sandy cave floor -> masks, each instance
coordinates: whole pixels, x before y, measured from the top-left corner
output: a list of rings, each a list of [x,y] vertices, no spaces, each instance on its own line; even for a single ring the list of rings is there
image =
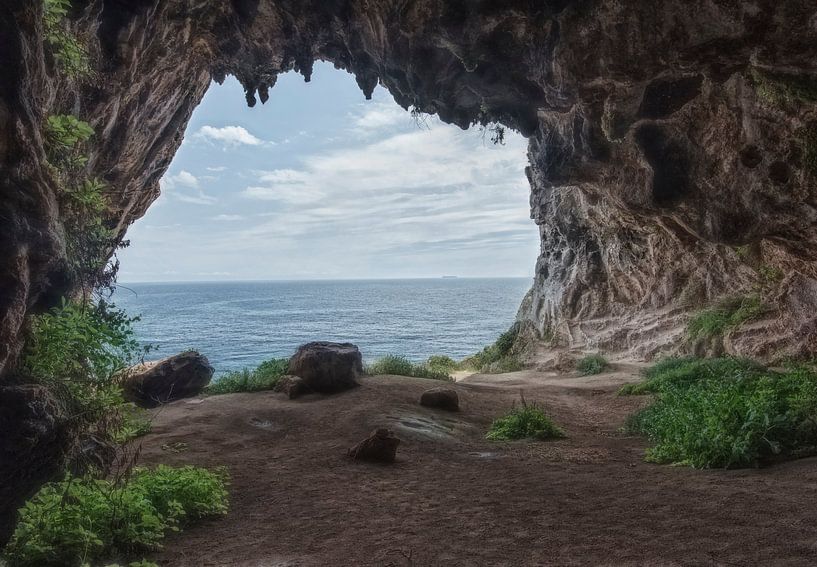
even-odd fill
[[[235,394],[182,401],[164,407],[156,416],[152,433],[142,439],[142,464],[162,463],[228,467],[232,478],[230,512],[226,517],[203,522],[167,539],[164,550],[152,557],[164,566],[261,566],[644,565],[813,565],[817,558],[817,459],[805,459],[759,470],[702,471],[643,463],[644,440],[619,432],[626,417],[648,400],[642,397],[619,397],[614,394],[620,384],[638,379],[635,367],[620,367],[619,371],[592,377],[525,371],[501,375],[472,375],[456,384],[463,410],[454,414],[423,408],[416,403],[423,389],[441,384],[430,380],[390,376],[366,377],[359,388],[334,396],[308,396],[293,402],[276,393]],[[519,399],[520,390],[529,402],[538,402],[567,431],[567,439],[551,442],[488,442],[483,437],[490,422]],[[357,464],[344,457],[347,449],[375,429],[390,426],[402,440],[396,465]],[[175,443],[187,444],[181,453],[166,450]]]

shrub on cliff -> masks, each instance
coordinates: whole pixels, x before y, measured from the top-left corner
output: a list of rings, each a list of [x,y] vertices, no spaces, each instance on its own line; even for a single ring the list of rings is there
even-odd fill
[[[5,551],[5,558],[11,567],[79,566],[120,555],[158,548],[167,531],[177,531],[180,526],[203,517],[221,515],[227,512],[227,475],[221,470],[213,471],[189,466],[176,469],[161,465],[154,470],[136,470],[128,484],[116,485],[107,480],[69,477],[62,481],[45,485],[20,511],[20,521]]]
[[[675,359],[663,363],[651,373],[641,387],[628,389],[632,393],[654,392],[656,396],[654,403],[633,416],[628,423],[629,430],[647,435],[652,444],[646,453],[647,460],[662,463],[678,463],[700,468],[749,466],[782,457],[791,457],[812,453],[817,445],[817,373],[803,368],[776,373],[747,360],[726,358],[709,360]]]
[[[518,328],[515,326],[499,336],[495,343],[486,347],[480,352],[467,358],[462,361],[461,366],[465,368],[471,368],[480,372],[487,373],[492,373],[509,372],[521,370],[523,366],[518,356],[512,352],[514,346],[518,335]]]
[[[722,335],[725,331],[738,326],[745,322],[756,318],[766,312],[766,307],[757,296],[745,296],[728,298],[721,301],[711,308],[700,311],[691,318],[687,328],[691,339],[706,338]]]
[[[287,374],[289,363],[288,359],[271,359],[261,363],[256,369],[246,369],[230,372],[212,382],[205,390],[205,393],[214,395],[231,393],[264,391],[274,389],[283,375]]]
[[[424,378],[451,381],[450,369],[445,368],[445,364],[439,359],[435,359],[433,364],[415,364],[405,357],[394,355],[389,355],[382,357],[366,367],[366,373],[370,375],[395,375]]]

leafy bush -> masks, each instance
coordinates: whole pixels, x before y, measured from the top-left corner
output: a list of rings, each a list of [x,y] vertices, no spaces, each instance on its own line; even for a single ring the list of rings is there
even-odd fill
[[[40,315],[33,317],[22,358],[21,370],[34,380],[63,388],[69,395],[69,401],[78,404],[77,414],[88,420],[96,419],[106,409],[121,403],[118,386],[112,380],[114,375],[143,356],[146,351],[135,338],[132,325],[138,318],[129,317],[125,312],[102,300],[95,304],[63,301],[60,306]]]
[[[182,524],[205,517],[226,514],[228,496],[226,471],[222,469],[213,471],[191,466],[175,468],[159,464],[154,470],[137,470],[128,487],[131,490],[142,493],[147,497],[163,517],[170,517]]]
[[[652,405],[634,415],[628,422],[629,429],[647,436],[654,445],[646,453],[647,460],[662,463],[679,463],[701,468],[745,466],[759,463],[775,457],[795,456],[812,452],[817,444],[817,374],[810,370],[796,368],[779,374],[747,360],[725,358],[708,360],[673,359],[663,362],[634,393],[654,392],[658,395]]]
[[[452,379],[450,375],[450,370],[442,369],[438,366],[435,368],[427,364],[417,364],[413,363],[405,357],[394,355],[388,355],[379,359],[372,364],[367,366],[366,373],[372,375],[397,375],[450,381]]]
[[[501,335],[495,343],[485,348],[480,352],[465,359],[461,365],[462,367],[471,368],[484,373],[491,373],[508,372],[521,370],[523,366],[518,356],[512,353],[518,334],[518,328],[515,326]]]
[[[748,296],[729,298],[721,301],[715,307],[698,312],[689,322],[687,329],[691,339],[708,338],[721,335],[727,330],[759,316],[765,312],[766,308],[757,296]]]
[[[152,425],[150,416],[147,410],[140,408],[131,403],[127,403],[117,407],[115,413],[117,418],[112,433],[113,440],[118,444],[122,444],[147,434],[151,431]]]
[[[271,359],[261,363],[256,369],[245,369],[228,373],[220,377],[208,386],[205,392],[213,395],[244,392],[254,392],[274,389],[281,377],[287,373],[289,364],[288,359]]]
[[[608,361],[600,354],[592,354],[584,357],[577,362],[577,369],[581,375],[595,375],[604,372],[609,366]]]
[[[94,134],[94,130],[88,123],[81,120],[72,115],[51,115],[46,119],[45,140],[50,160],[54,166],[83,166],[88,159],[77,154],[81,144],[87,141]]]
[[[69,477],[62,481],[45,485],[19,512],[20,521],[5,551],[5,558],[11,567],[79,566],[117,555],[158,548],[167,531],[177,530],[180,523],[203,517],[224,514],[227,509],[226,474],[222,471],[210,471],[193,467],[174,468],[160,466],[154,470],[137,470],[128,485],[117,486],[106,480]]]
[[[66,17],[71,6],[71,0],[44,0],[44,24],[46,35],[46,40],[54,52],[54,57],[58,67],[68,76],[74,78],[80,78],[89,74],[91,70],[87,49],[82,44],[77,37],[65,28],[64,23]]]
[[[564,432],[548,418],[546,414],[535,404],[527,404],[523,399],[522,404],[513,408],[508,414],[495,420],[485,438],[492,440],[506,440],[529,439],[543,440],[560,438],[564,437]]]

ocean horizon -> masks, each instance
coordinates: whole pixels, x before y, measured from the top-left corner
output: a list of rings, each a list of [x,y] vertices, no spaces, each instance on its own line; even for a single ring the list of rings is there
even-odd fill
[[[436,353],[458,359],[473,354],[492,342],[513,324],[519,304],[533,281],[530,277],[495,278],[441,277],[432,278],[388,279],[276,280],[160,282],[125,282],[120,284],[112,300],[131,315],[141,317],[134,327],[140,342],[156,346],[149,359],[160,358],[193,348],[208,357],[217,374],[253,367],[266,359],[289,357],[299,345],[316,340],[351,342],[360,347],[365,361],[370,362],[387,354],[403,355],[418,363]]]

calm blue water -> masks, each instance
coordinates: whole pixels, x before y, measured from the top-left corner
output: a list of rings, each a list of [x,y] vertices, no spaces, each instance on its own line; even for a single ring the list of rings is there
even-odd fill
[[[419,362],[434,354],[445,354],[458,359],[472,353],[492,342],[513,323],[517,309],[531,282],[529,278],[499,279],[469,279],[406,280],[126,284],[120,286],[114,299],[117,305],[142,318],[135,328],[141,341],[158,346],[157,358],[192,348],[206,354],[218,373],[253,366],[268,358],[290,356],[298,345],[315,340],[348,341],[359,345],[367,362],[385,354],[401,354]]]

